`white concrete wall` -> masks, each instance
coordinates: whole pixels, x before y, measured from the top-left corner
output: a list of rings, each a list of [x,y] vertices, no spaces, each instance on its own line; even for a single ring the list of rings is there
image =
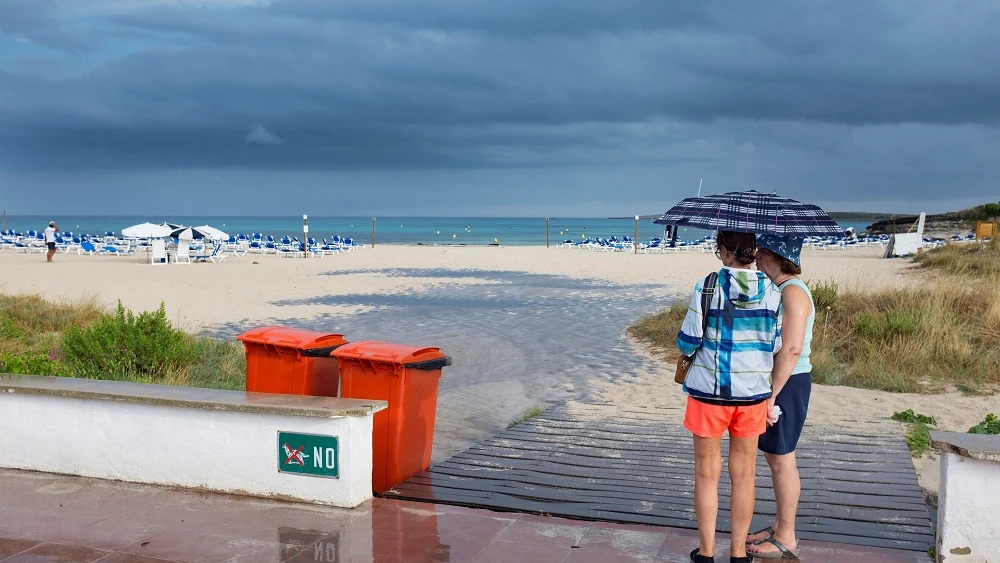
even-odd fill
[[[985,461],[969,458],[952,453],[942,452],[938,515],[938,528],[937,551],[939,562],[956,563],[1000,563],[1000,466],[1000,462]]]
[[[268,415],[14,393],[0,394],[0,467],[33,470],[144,483],[209,489],[215,491],[296,499],[352,508],[371,498],[372,452],[372,416],[362,417],[324,418]],[[281,430],[339,437],[340,479],[313,477],[278,472],[277,432]]]

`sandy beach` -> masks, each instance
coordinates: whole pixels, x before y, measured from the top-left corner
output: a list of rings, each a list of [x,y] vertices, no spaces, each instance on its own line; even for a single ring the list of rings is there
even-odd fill
[[[125,306],[136,310],[154,309],[164,301],[169,317],[187,330],[211,329],[219,325],[243,322],[258,324],[277,319],[298,318],[307,319],[322,315],[350,315],[366,310],[364,305],[317,306],[294,302],[322,295],[371,295],[422,292],[437,287],[483,283],[490,278],[489,272],[516,272],[594,280],[620,285],[655,285],[654,294],[664,298],[687,293],[690,286],[718,262],[712,254],[694,251],[671,254],[637,254],[594,252],[576,249],[533,247],[398,246],[382,245],[344,254],[309,260],[256,254],[229,257],[222,263],[152,266],[143,262],[144,255],[117,257],[57,253],[54,264],[46,264],[43,255],[0,250],[0,291],[15,293],[37,293],[50,298],[71,300],[93,298],[110,308],[120,299]],[[901,260],[880,260],[878,248],[837,251],[808,251],[803,259],[807,279],[834,279],[843,285],[876,286],[897,283],[908,264]],[[397,269],[483,272],[477,276],[392,277],[387,271]]]
[[[163,301],[170,319],[185,329],[229,338],[249,328],[275,323],[344,333],[350,340],[371,339],[440,346],[456,360],[442,378],[434,458],[437,462],[488,436],[527,409],[539,404],[570,401],[584,414],[590,402],[655,407],[666,416],[678,416],[683,399],[669,367],[625,338],[624,329],[642,314],[660,309],[677,296],[687,297],[694,282],[719,263],[712,254],[697,252],[640,255],[539,247],[379,246],[340,255],[307,259],[252,254],[213,264],[151,266],[142,262],[143,256],[115,257],[57,254],[52,265],[42,255],[0,251],[0,292],[32,293],[59,300],[95,299],[109,308],[119,300],[133,310],[154,309]],[[895,411],[909,409],[937,418],[940,429],[964,431],[998,408],[996,397],[969,397],[956,393],[937,395],[907,395],[839,387],[815,386],[809,424],[834,426],[872,424],[903,432],[900,426],[887,418]],[[882,260],[878,247],[826,251],[807,249],[803,256],[804,277],[813,280],[833,280],[843,286],[872,288],[916,281],[906,260]],[[923,487],[937,490],[937,460],[926,458],[916,462]]]

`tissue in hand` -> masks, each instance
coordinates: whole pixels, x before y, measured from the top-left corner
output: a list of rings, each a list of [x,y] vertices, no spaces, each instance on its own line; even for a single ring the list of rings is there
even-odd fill
[[[768,414],[768,420],[772,425],[777,422],[782,412],[780,406],[774,405],[770,410]]]

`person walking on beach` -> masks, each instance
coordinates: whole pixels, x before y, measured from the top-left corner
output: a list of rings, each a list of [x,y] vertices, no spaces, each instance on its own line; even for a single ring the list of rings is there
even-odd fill
[[[782,346],[775,358],[771,375],[772,395],[768,404],[780,406],[781,414],[776,423],[770,425],[759,440],[758,448],[763,452],[771,473],[777,508],[776,520],[774,524],[748,536],[748,553],[759,559],[795,559],[800,553],[795,532],[795,521],[800,492],[800,480],[796,462],[795,450],[806,418],[811,389],[811,373],[810,352],[815,310],[810,290],[797,276],[801,274],[800,257],[803,238],[757,235],[757,266],[778,288],[781,294],[781,330]]]
[[[697,284],[677,341],[681,353],[693,359],[682,388],[688,395],[684,425],[693,434],[695,475],[695,509],[699,533],[699,547],[689,554],[693,563],[714,563],[718,489],[722,465],[721,440],[724,433],[729,431],[729,474],[732,487],[730,563],[751,563],[746,551],[746,540],[754,510],[756,457],[759,436],[766,430],[773,358],[781,346],[778,290],[763,273],[747,268],[755,261],[756,243],[754,234],[720,231],[717,236],[717,255],[723,263],[707,311],[702,308],[702,289],[711,277]]]
[[[47,247],[47,262],[53,262],[53,257],[56,252],[56,238],[55,233],[61,231],[54,222],[50,222],[48,227],[44,231],[44,241]]]

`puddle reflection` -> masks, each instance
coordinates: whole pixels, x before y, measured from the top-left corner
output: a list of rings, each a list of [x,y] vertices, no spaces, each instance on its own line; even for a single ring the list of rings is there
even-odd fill
[[[340,550],[340,531],[322,532],[289,528],[278,528],[278,539],[280,547],[279,563],[313,562],[336,563],[342,561]]]
[[[306,530],[290,527],[278,528],[278,539],[280,547],[278,563],[340,563],[344,562],[407,563],[418,561],[430,563],[453,561],[452,547],[442,542],[439,526],[439,514],[431,504],[425,509],[381,505],[373,507],[371,514],[352,519],[338,530],[330,531]]]

